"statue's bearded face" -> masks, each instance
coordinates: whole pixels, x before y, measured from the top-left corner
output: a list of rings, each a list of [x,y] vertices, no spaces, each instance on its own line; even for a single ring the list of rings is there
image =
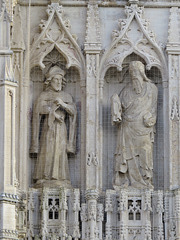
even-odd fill
[[[53,77],[51,81],[51,85],[52,89],[56,91],[60,91],[62,89],[62,85],[63,77],[62,75],[57,75],[53,76]]]
[[[132,81],[133,88],[136,93],[136,94],[140,94],[142,92],[143,86],[143,79],[142,74],[141,74],[139,69],[133,68],[132,70],[131,68],[130,74]]]

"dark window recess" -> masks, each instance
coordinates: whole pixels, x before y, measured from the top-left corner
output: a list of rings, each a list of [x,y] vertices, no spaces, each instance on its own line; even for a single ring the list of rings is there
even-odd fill
[[[59,217],[59,215],[58,211],[55,211],[55,219],[58,219]]]
[[[53,211],[51,209],[49,212],[49,219],[53,219]]]
[[[59,206],[59,199],[55,199],[55,203],[56,201],[55,205]]]
[[[52,205],[52,199],[48,199],[48,204],[49,206]]]
[[[137,212],[136,215],[136,220],[141,220],[141,216],[140,212]]]
[[[130,212],[129,215],[129,220],[134,220],[133,212]]]

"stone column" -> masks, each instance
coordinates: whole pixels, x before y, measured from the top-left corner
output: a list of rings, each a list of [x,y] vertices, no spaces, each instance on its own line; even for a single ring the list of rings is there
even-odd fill
[[[63,240],[65,240],[66,234],[67,236],[66,232],[67,228],[66,230],[66,213],[68,209],[67,202],[66,189],[62,189],[64,188],[60,189],[60,193],[59,197],[60,203],[59,207],[60,219],[59,234],[60,238]]]
[[[15,206],[18,201],[18,197],[16,194],[16,174],[15,167],[16,163],[15,156],[15,110],[16,90],[17,84],[14,79],[13,75],[12,66],[12,53],[13,53],[10,49],[10,26],[12,19],[11,15],[7,8],[5,1],[1,1],[0,4],[1,11],[0,16],[0,82],[0,167],[0,232],[0,239],[18,239],[18,234],[16,230],[16,210]]]
[[[159,240],[164,239],[163,219],[164,207],[163,195],[163,191],[160,190],[153,193],[153,239],[155,240],[155,239]]]
[[[86,231],[88,219],[87,208],[87,204],[83,203],[82,205],[81,203],[81,218],[82,226],[81,239],[84,240],[86,239]]]
[[[149,240],[153,239],[151,237],[151,220],[150,215],[152,211],[151,202],[151,194],[152,194],[151,190],[145,190],[144,192],[144,196],[142,196],[142,223],[144,226],[144,238],[145,240]]]
[[[48,194],[46,189],[45,188],[42,190],[41,201],[41,228],[40,232],[41,238],[42,240],[46,240],[46,238],[48,235],[47,225],[48,213]]]
[[[180,91],[179,80],[180,74],[179,76],[180,70],[180,38],[179,33],[180,29],[179,24],[180,9],[177,7],[172,7],[170,10],[169,29],[168,33],[169,33],[168,39],[167,50],[169,66],[169,120],[168,118],[169,124],[169,148],[168,146],[169,152],[169,159],[168,157],[169,166],[166,167],[169,169],[169,183],[170,189],[174,189],[179,188],[180,184],[180,170],[179,147],[180,139],[179,130],[180,126],[179,121],[179,100]],[[165,172],[166,179],[168,179],[167,175]]]
[[[73,189],[73,232],[72,236],[74,240],[78,240],[80,237],[79,224],[79,220],[80,204],[80,194],[79,189]]]
[[[128,238],[128,193],[126,189],[122,189],[121,191],[120,189],[119,196],[119,205],[118,209],[120,216],[120,220],[119,225],[120,223],[119,230],[119,235],[121,240],[124,240]]]
[[[179,189],[175,191],[175,195],[174,200],[175,198],[174,202],[175,208],[174,210],[175,210],[174,216],[175,218],[176,234],[176,239],[180,239],[180,191]]]
[[[97,200],[99,195],[97,191],[95,190],[87,190],[86,192],[87,208],[88,220],[86,234],[86,240],[97,240],[99,239],[99,235],[98,233],[99,229],[97,227]]]
[[[89,1],[87,12],[87,24],[85,45],[86,63],[87,68],[86,69],[86,154],[86,162],[87,160],[86,169],[86,189],[97,189],[101,188],[101,180],[102,170],[101,163],[99,160],[99,99],[99,57],[101,49],[101,45],[99,27],[99,19],[98,4],[94,1]]]
[[[35,208],[34,197],[34,193],[35,192],[31,191],[28,193],[27,206],[28,213],[27,224],[27,231],[26,236],[28,240],[32,240],[35,236],[34,231],[34,214]],[[41,211],[43,207],[41,203]],[[42,199],[43,201],[43,198]]]
[[[106,220],[106,238],[104,239],[108,240],[112,240],[112,230],[113,214],[113,209],[112,196],[114,192],[113,190],[107,190],[106,193],[106,205],[105,207],[106,217],[107,215]]]
[[[11,49],[13,50],[13,67],[14,77],[18,84],[17,92],[16,97],[16,120],[17,118],[16,125],[16,130],[17,128],[16,137],[16,142],[19,147],[17,148],[16,153],[18,160],[17,167],[16,165],[17,173],[17,178],[18,182],[17,183],[22,191],[26,191],[27,190],[26,185],[27,187],[27,178],[26,163],[28,160],[27,155],[25,155],[25,149],[27,134],[26,136],[27,127],[23,124],[25,124],[25,120],[23,119],[28,116],[27,115],[24,111],[25,107],[24,105],[25,89],[25,85],[23,81],[24,58],[24,53],[25,47],[23,35],[21,16],[21,10],[19,5],[16,5],[15,10],[13,25],[12,32],[12,45]]]

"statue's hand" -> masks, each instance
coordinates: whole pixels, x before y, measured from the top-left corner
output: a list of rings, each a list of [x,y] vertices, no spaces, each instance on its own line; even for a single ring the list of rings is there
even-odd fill
[[[121,116],[122,112],[122,108],[120,100],[118,95],[116,94],[114,94],[111,98],[111,117],[112,115],[111,121],[112,119],[112,125],[119,124],[122,120]]]
[[[70,153],[75,154],[75,147],[71,144],[67,144],[67,152]]]
[[[56,106],[60,107],[64,107],[64,103],[65,104],[60,98],[58,98],[53,102],[57,105]]]
[[[31,146],[30,151],[30,153],[33,153],[31,154],[36,153],[37,155],[38,151],[38,147],[34,146]]]
[[[64,118],[61,116],[55,115],[57,120],[60,122],[58,123],[63,123],[64,122]]]
[[[149,112],[145,114],[143,118],[144,119],[144,123],[146,127],[151,127],[155,125],[156,121],[156,119],[152,116],[153,115]]]
[[[116,124],[120,123],[122,120],[121,116],[117,117],[119,116],[113,116],[112,119],[113,123]]]

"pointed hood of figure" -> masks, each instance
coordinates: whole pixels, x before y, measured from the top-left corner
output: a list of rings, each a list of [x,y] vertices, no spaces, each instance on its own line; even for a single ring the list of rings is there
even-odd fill
[[[56,75],[62,75],[64,78],[64,76],[66,72],[64,70],[57,66],[55,66],[51,68],[50,69],[46,76],[47,81],[50,81],[52,78],[53,77]]]

